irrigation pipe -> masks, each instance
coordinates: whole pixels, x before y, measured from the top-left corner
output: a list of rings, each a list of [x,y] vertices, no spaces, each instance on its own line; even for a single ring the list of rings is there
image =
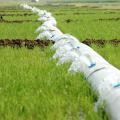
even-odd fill
[[[120,108],[120,71],[109,63],[102,57],[91,48],[88,46],[82,43],[76,38],[68,34],[64,34],[56,27],[57,25],[56,19],[52,16],[53,15],[45,10],[41,10],[35,7],[32,7],[26,4],[22,4],[24,5],[20,5],[26,9],[32,10],[34,14],[35,13],[38,14],[39,18],[38,20],[42,22],[43,24],[35,31],[40,33],[39,34],[38,38],[42,40],[51,40],[55,42],[55,43],[52,47],[52,49],[56,50],[56,52],[54,56],[53,55],[53,59],[55,59],[59,58],[57,65],[63,64],[69,61],[71,62],[71,65],[68,71],[71,72],[83,72],[86,78],[91,84],[92,86],[99,94],[100,95],[98,103],[101,103],[101,101],[105,101],[106,103],[106,112],[111,116],[112,120],[120,120],[120,112],[119,114]]]

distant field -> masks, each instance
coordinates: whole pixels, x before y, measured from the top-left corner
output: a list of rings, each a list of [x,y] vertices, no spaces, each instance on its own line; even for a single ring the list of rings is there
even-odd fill
[[[98,99],[98,94],[94,92],[89,83],[85,79],[81,73],[71,74],[67,72],[70,64],[66,64],[61,66],[56,66],[56,61],[51,60],[51,58],[54,53],[50,48],[50,46],[46,47],[37,47],[31,50],[24,47],[20,48],[0,47],[0,98],[0,120],[110,120],[108,116],[104,113],[104,105],[102,105],[96,113],[94,110],[94,104]],[[108,41],[113,39],[120,40],[120,33],[119,35],[120,27],[120,10],[115,10],[107,9],[109,10],[85,7],[65,6],[38,6],[39,8],[48,10],[53,13],[56,18],[58,22],[58,26],[64,33],[68,33],[73,35],[83,41],[87,39],[103,39]],[[3,16],[3,20],[0,20],[0,39],[24,39],[35,40],[37,35],[34,31],[42,24],[36,21],[38,17],[30,12],[14,6],[2,6],[0,9],[0,16]],[[107,60],[118,68],[120,68],[120,45],[114,46],[111,44],[103,46],[97,46],[92,43],[92,48],[96,50],[99,53]]]
[[[65,33],[69,33],[75,36],[81,40],[90,39],[103,39],[107,40],[114,39],[120,39],[120,33],[119,35],[120,28],[119,23],[120,25],[120,10],[106,10],[100,9],[88,8],[84,7],[82,8],[71,6],[72,7],[66,6],[61,6],[57,7],[53,6],[54,7],[48,6],[44,6],[46,7],[40,7],[41,9],[43,8],[48,10],[51,11],[56,18],[58,22],[58,27]],[[10,13],[7,9],[4,13],[1,9],[0,11],[0,15],[3,15],[4,20],[9,21],[13,21],[14,23],[0,22],[0,27],[1,31],[0,34],[0,38],[4,39],[9,37],[10,39],[14,38],[29,39],[36,39],[34,38],[38,35],[34,33],[35,29],[40,25],[40,23],[35,21],[39,18],[37,16],[33,14],[29,16],[28,15],[24,15],[25,13],[31,14],[31,12],[27,11],[26,12],[22,10],[16,10],[16,13],[14,10],[10,10]],[[19,23],[22,19],[23,23]],[[18,14],[20,15],[16,16],[16,14]],[[12,14],[12,16],[10,15],[8,14]],[[18,22],[14,22],[15,21],[19,21]],[[21,17],[20,14],[22,15]]]
[[[120,0],[54,0],[52,1],[59,2],[57,1],[62,2],[68,3],[67,2],[69,3],[72,2],[80,2],[87,3],[85,2],[90,3],[111,3],[120,2]]]

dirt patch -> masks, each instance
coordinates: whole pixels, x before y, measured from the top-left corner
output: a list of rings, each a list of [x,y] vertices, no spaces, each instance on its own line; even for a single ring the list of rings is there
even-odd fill
[[[69,23],[74,22],[72,23],[76,22],[74,23],[79,22],[79,19],[69,19],[71,18],[64,20],[65,23]]]
[[[26,40],[16,39],[11,40],[7,39],[2,40],[4,39],[0,40],[0,46],[6,47],[9,46],[13,48],[18,48],[25,47],[29,49],[33,49],[35,47],[42,47],[43,48],[50,45],[51,44],[55,43],[54,42],[47,40],[46,41],[40,40],[30,40],[24,39]]]
[[[98,39],[100,40],[91,39],[87,39],[82,42],[83,43],[89,46],[94,45],[100,46],[103,47],[107,44],[113,45],[116,46],[120,45],[120,40],[116,39],[110,40],[106,40]]]
[[[36,47],[44,48],[50,45],[50,44],[54,44],[54,43],[53,41],[45,40],[46,41],[41,40],[37,39],[39,40],[32,40],[24,39],[26,40],[16,39],[11,39],[13,40],[7,39],[1,39],[0,42],[0,47],[6,47],[8,46],[14,48],[19,48],[24,47],[30,49],[34,49]],[[120,40],[115,39],[111,40],[101,40],[103,39],[99,40],[91,39],[87,39],[82,42],[83,43],[89,46],[96,45],[100,47],[103,47],[108,44],[115,46],[116,46],[120,45]]]
[[[31,12],[28,10],[0,10],[1,13],[13,12],[17,13],[15,12],[28,12],[26,11]]]
[[[0,20],[0,23],[18,23],[31,22],[40,22],[36,20],[15,20],[11,21],[5,20]]]
[[[66,19],[65,22],[68,23],[72,22],[74,20],[70,19]]]
[[[73,19],[67,19],[63,22],[69,23],[74,22],[78,22],[80,20],[76,19],[75,20]]]
[[[35,14],[31,14],[25,13],[23,14],[0,14],[0,16],[13,16],[11,17],[16,16],[31,16]]]
[[[104,12],[104,14],[116,14],[118,12]]]
[[[79,14],[84,15],[95,14],[97,13],[84,13],[80,12],[82,13],[78,12],[76,12],[72,14],[77,15],[81,15]]]
[[[67,15],[64,13],[55,13],[55,15]]]
[[[97,20],[101,21],[119,21],[120,19],[120,17],[116,17],[118,18],[111,18],[105,19],[107,18],[101,18]]]

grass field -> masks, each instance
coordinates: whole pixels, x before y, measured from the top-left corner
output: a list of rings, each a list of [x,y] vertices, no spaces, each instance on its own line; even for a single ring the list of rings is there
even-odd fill
[[[84,40],[88,38],[93,39],[104,39],[108,40],[113,39],[120,39],[120,33],[119,35],[120,28],[119,23],[120,25],[120,10],[103,10],[88,8],[81,8],[65,6],[56,7],[47,6],[43,7],[39,7],[42,9],[43,8],[48,10],[53,13],[53,14],[56,18],[58,22],[58,26],[63,32],[72,34],[81,40]],[[10,21],[15,20],[19,21],[20,20],[24,20],[24,22],[22,24],[16,23],[0,23],[1,32],[0,33],[0,38],[17,38],[26,39],[24,38],[30,39],[34,39],[36,36],[35,32],[34,34],[35,29],[41,24],[38,22],[34,22],[38,17],[36,15],[32,15],[30,16],[4,16],[4,19]],[[11,12],[6,11],[5,14],[15,14],[21,13],[21,14],[25,13],[25,11],[17,10],[17,12],[12,12],[12,10],[10,10]],[[33,22],[26,23],[25,20],[33,20]],[[4,14],[3,12],[0,12],[0,14]]]
[[[29,50],[25,48],[20,48],[0,47],[0,111],[0,120],[111,120],[106,115],[103,109],[102,105],[98,112],[94,112],[94,104],[97,100],[98,94],[93,91],[89,83],[85,79],[81,73],[71,74],[67,72],[69,64],[64,65],[60,66],[55,66],[56,62],[50,59],[54,53],[49,47],[45,48],[36,48],[32,50]],[[82,41],[88,38],[91,39],[103,39],[107,40],[116,39],[120,40],[120,33],[119,35],[120,27],[119,28],[120,20],[120,10],[106,10],[91,8],[82,8],[71,6],[40,6],[42,7],[37,6],[42,9],[46,9],[51,12],[56,18],[58,22],[58,26],[64,33],[68,33],[74,35]],[[0,7],[0,14],[2,14],[5,21],[13,21],[9,23],[0,21],[0,39],[28,39],[32,40],[36,38],[37,34],[34,32],[41,23],[35,22],[38,17],[36,15],[24,16],[23,14],[26,13],[32,14],[30,11],[23,10],[19,8],[12,10],[8,7]],[[99,53],[107,60],[118,68],[120,68],[119,55],[120,57],[120,46],[107,45],[104,47],[99,47],[93,44],[92,48],[96,50]],[[26,20],[32,20],[31,22],[27,22]],[[16,14],[20,14],[17,17]],[[21,13],[23,16],[20,16]],[[22,21],[24,22],[17,22]]]
[[[99,0],[101,1],[95,0],[50,0],[52,1],[59,2],[57,1],[64,2],[69,2],[67,3],[74,2],[79,2],[77,3],[82,2],[87,3],[85,2],[92,3],[103,3],[101,2],[105,3],[108,2],[109,3],[114,2],[112,3],[116,2],[120,2],[119,0]]]

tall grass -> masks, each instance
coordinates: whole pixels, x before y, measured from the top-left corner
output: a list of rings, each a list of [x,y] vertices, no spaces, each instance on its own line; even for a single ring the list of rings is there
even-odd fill
[[[92,89],[90,85],[85,79],[81,73],[71,74],[67,72],[70,64],[66,64],[61,66],[56,66],[56,61],[50,60],[54,52],[49,47],[44,49],[42,48],[36,48],[33,50],[29,50],[25,48],[17,49],[16,47],[15,49],[7,47],[5,48],[0,47],[0,120],[108,120],[108,119],[103,110],[100,109],[98,113],[94,112],[94,104],[97,100],[98,95]],[[120,10],[100,10],[88,8],[80,8],[64,6],[57,7],[49,6],[44,6],[44,8],[52,12],[58,21],[58,25],[61,30],[66,33],[70,33],[75,36],[82,40],[87,38],[102,39],[111,39],[115,38],[119,39],[119,21],[98,21],[97,18],[109,18],[118,17]],[[14,23],[0,23],[0,38],[2,39],[6,38],[13,39],[17,38],[26,39],[35,39],[37,35],[34,33],[35,29],[42,23],[29,22],[31,23],[24,23],[20,24]],[[120,69],[119,55],[119,51],[120,47],[116,47],[107,45],[103,48],[92,46],[95,50],[101,54],[107,60],[114,65]],[[21,17],[13,17],[7,16],[3,19],[10,20],[33,20],[37,19],[37,15]],[[6,14],[11,13],[18,13],[11,10],[11,12],[5,12]],[[71,23],[66,23],[67,18],[71,20]],[[29,11],[19,11],[20,13],[22,14]],[[60,13],[65,13],[62,15],[56,15]],[[92,12],[94,14],[88,14]],[[108,12],[109,14],[105,13]],[[74,14],[79,13],[81,14]]]
[[[4,48],[0,48],[0,77],[0,120],[28,120],[26,119],[34,120],[68,120],[70,119],[75,120],[79,120],[84,118],[86,120],[106,120],[106,116],[102,117],[102,112],[98,113],[94,112],[94,103],[97,99],[96,95],[88,83],[84,80],[83,75],[79,73],[77,74],[68,74],[67,70],[69,66],[68,64],[61,66],[55,66],[56,62],[50,60],[51,56],[53,53],[50,48],[44,49],[35,48],[34,50],[28,50],[25,48],[20,49]]]
[[[91,46],[94,47],[92,48],[107,60],[107,61],[119,69],[120,69],[120,51],[119,53],[120,49],[120,45],[116,46],[116,47],[112,45],[107,45],[104,47],[99,47],[95,45]]]

